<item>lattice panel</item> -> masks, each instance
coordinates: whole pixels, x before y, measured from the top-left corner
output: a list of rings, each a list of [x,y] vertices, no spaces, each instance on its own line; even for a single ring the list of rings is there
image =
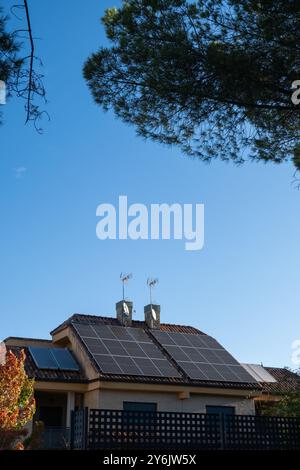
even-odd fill
[[[218,416],[205,414],[188,413],[149,412],[106,410],[90,410],[89,435],[88,441],[90,449],[105,448],[151,448],[155,449],[162,448],[191,448],[216,449],[220,447],[220,428]]]
[[[243,450],[300,450],[300,418],[290,418],[251,416],[228,416],[194,413],[144,412],[136,411],[99,410],[90,410],[89,419],[88,448],[92,449],[105,448],[180,449],[188,448],[214,450],[216,449]]]
[[[259,416],[226,416],[225,425],[226,449],[247,450],[300,450],[300,418],[269,417]]]
[[[88,412],[87,408],[83,408],[72,412],[71,419],[71,448],[80,450],[86,448],[86,432],[87,428]]]

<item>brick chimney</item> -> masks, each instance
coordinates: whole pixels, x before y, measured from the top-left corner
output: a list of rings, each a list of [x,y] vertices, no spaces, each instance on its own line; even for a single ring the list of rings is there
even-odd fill
[[[145,321],[149,328],[152,329],[159,329],[160,327],[160,305],[154,304],[148,304],[148,305],[144,307],[144,311]]]
[[[126,300],[122,300],[116,303],[116,310],[117,318],[122,326],[131,326],[132,322],[132,318],[133,304],[131,301]]]

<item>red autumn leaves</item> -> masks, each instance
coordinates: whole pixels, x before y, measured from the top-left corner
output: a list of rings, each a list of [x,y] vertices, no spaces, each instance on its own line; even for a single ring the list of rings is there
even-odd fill
[[[27,422],[31,420],[35,411],[35,403],[33,391],[33,380],[28,378],[24,368],[25,354],[22,349],[18,357],[10,351],[7,350],[5,362],[0,365],[0,449],[22,449],[23,445],[20,441],[21,436],[28,434],[24,428]]]

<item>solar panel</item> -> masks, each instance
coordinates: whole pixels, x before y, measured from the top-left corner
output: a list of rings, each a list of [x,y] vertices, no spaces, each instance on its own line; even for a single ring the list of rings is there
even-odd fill
[[[50,348],[40,347],[30,347],[29,350],[32,357],[37,367],[43,369],[58,369],[58,364],[54,357],[50,352]]]
[[[139,345],[146,357],[150,357],[153,359],[161,359],[162,355],[160,350],[159,350],[155,344],[147,343],[143,343]]]
[[[174,373],[174,368],[173,366],[168,360],[164,359],[152,359],[152,361],[156,367],[158,367],[162,375],[162,376],[171,377],[180,377],[180,375],[176,370],[176,376]]]
[[[103,325],[97,325],[96,327],[95,325],[95,330],[97,333],[98,337],[100,337],[103,339],[107,338],[108,339],[130,340],[131,338],[129,332],[124,329],[126,328],[120,327],[112,327]]]
[[[151,332],[181,368],[191,379],[218,381],[251,383],[255,382],[254,378],[213,338],[207,335],[203,335],[172,332],[165,332],[154,330]]]
[[[167,360],[162,352],[142,328],[126,327],[107,325],[82,324],[74,322],[73,325],[81,339],[103,373],[113,374],[161,377],[180,377],[181,375],[171,363]]]
[[[71,370],[78,371],[79,369],[78,365],[68,349],[60,349],[57,348],[50,350],[58,364],[60,370]]]
[[[277,381],[276,380],[262,365],[256,364],[242,364],[245,370],[249,373],[259,382],[273,383]]]
[[[78,333],[84,337],[95,338],[97,338],[97,334],[94,328],[87,324],[78,324],[77,329]]]
[[[78,371],[79,367],[75,360],[68,349],[53,348],[39,347],[29,347],[29,351],[37,367],[41,369],[66,370],[71,370]]]
[[[112,356],[96,354],[93,356],[96,362],[104,373],[107,373],[122,374],[122,371]]]

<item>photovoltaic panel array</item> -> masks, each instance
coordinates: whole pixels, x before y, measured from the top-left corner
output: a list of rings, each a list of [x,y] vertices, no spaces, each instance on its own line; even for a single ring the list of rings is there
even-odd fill
[[[184,333],[166,332],[153,330],[152,333],[156,339],[166,350],[188,376],[193,379],[227,382],[244,383],[251,383],[255,382],[254,378],[213,338],[207,335],[189,334]]]
[[[111,325],[72,323],[75,329],[103,373],[113,374],[160,377],[180,377],[180,373],[176,369],[164,355],[158,347],[145,332],[142,328],[124,327]]]
[[[79,367],[75,360],[68,349],[53,348],[41,347],[29,347],[29,351],[37,367],[41,369],[66,370],[79,371]]]

